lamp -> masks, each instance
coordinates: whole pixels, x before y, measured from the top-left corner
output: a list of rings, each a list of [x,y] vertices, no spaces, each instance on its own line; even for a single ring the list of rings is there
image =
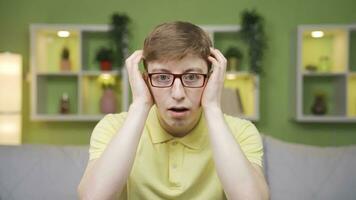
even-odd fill
[[[0,53],[0,118],[0,144],[12,145],[21,144],[21,129],[22,91],[22,59],[21,55],[5,52],[7,53]]]

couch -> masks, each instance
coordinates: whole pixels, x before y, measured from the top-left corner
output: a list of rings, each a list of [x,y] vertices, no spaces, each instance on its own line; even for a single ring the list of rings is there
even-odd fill
[[[356,145],[340,147],[318,147],[299,144],[288,143],[268,136],[263,136],[265,152],[264,167],[266,176],[270,189],[272,200],[356,200]],[[88,157],[88,146],[64,146],[42,145],[23,145],[19,146],[0,146],[0,200],[64,200],[77,199],[76,190],[78,184],[86,166]]]

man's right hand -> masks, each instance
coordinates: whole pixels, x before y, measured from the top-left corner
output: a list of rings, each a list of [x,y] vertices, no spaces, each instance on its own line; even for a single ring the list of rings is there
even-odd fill
[[[127,58],[125,62],[125,65],[128,72],[129,80],[132,92],[133,98],[133,104],[140,104],[148,107],[150,109],[153,104],[153,99],[147,84],[146,83],[139,69],[139,63],[141,60],[143,56],[143,51],[141,50],[137,50]]]

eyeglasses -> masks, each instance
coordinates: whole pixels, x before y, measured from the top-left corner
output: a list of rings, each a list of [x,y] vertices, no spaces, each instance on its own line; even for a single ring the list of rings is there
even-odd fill
[[[149,73],[148,75],[150,79],[150,82],[153,87],[163,88],[170,87],[173,85],[175,79],[178,78],[180,79],[182,84],[184,87],[195,88],[199,88],[204,86],[205,81],[208,76],[207,74],[193,73],[176,74],[168,73]]]

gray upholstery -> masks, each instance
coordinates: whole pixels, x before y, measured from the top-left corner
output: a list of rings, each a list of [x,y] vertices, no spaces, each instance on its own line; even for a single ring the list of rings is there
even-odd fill
[[[292,144],[284,142],[268,137],[264,137],[265,155],[265,170],[271,193],[271,200],[356,200],[356,146],[336,147],[317,147],[298,144]]]
[[[264,137],[265,153],[265,170],[271,192],[271,200],[278,200],[352,200],[356,199],[356,146],[340,147],[330,147],[324,148],[283,142],[279,140],[268,137]],[[0,200],[66,200],[77,199],[76,189],[87,163],[88,155],[88,146],[60,146],[38,145],[23,145],[21,146],[0,146]]]
[[[80,147],[36,145],[23,145],[21,146],[0,146],[0,200],[64,200],[77,199],[76,190],[78,184],[86,166],[88,157],[88,147],[84,146]]]

